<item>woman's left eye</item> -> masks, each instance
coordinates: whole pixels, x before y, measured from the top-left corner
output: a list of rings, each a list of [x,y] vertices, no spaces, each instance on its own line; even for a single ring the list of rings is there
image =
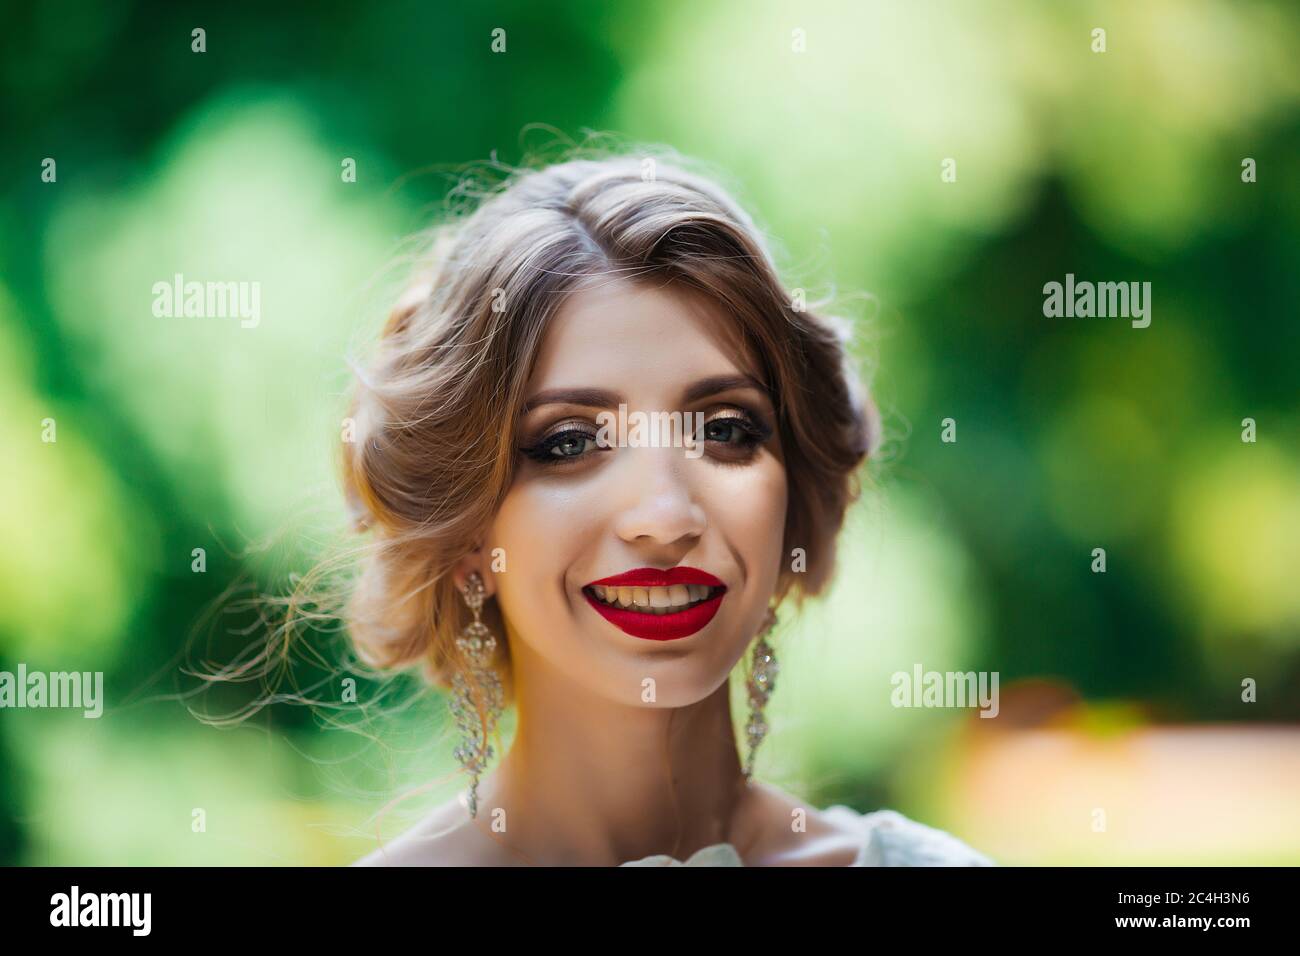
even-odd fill
[[[744,444],[757,437],[757,432],[746,420],[735,417],[723,417],[707,422],[704,429],[706,440],[721,442],[725,444]]]

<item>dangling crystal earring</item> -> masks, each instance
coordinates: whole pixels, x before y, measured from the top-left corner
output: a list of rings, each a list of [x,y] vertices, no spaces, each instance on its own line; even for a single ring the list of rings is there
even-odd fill
[[[769,728],[764,719],[763,710],[774,689],[775,677],[779,670],[773,649],[766,639],[776,625],[776,613],[769,607],[765,621],[753,646],[748,691],[751,712],[746,729],[748,744],[748,754],[744,770],[744,778],[747,783],[752,777],[756,752],[759,745],[767,735]]]
[[[473,572],[462,593],[474,617],[455,643],[469,663],[469,676],[457,671],[453,678],[453,694],[450,710],[461,733],[462,743],[454,752],[455,757],[472,776],[467,798],[471,819],[477,816],[477,788],[480,776],[494,752],[489,740],[503,708],[503,692],[499,676],[491,665],[497,641],[480,618],[485,595],[484,585],[479,573]]]

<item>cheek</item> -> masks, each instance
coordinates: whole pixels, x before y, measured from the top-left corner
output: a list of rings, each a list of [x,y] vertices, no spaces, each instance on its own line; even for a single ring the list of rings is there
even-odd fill
[[[592,539],[599,517],[591,505],[590,490],[575,486],[565,487],[559,483],[525,482],[516,484],[506,496],[486,539],[489,561],[495,560],[505,570],[494,572],[497,596],[508,617],[532,610],[556,609],[565,601],[564,582],[566,569],[578,561],[581,551]]]
[[[747,575],[760,588],[773,584],[780,568],[788,501],[787,476],[783,464],[770,454],[746,466],[714,468],[703,486],[701,500],[708,513],[710,523],[728,544],[737,549]]]

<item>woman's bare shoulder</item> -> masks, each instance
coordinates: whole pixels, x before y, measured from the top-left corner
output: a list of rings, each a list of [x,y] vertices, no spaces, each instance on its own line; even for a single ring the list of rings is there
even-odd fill
[[[383,843],[365,856],[355,861],[351,866],[480,866],[499,865],[500,861],[493,845],[478,829],[458,799],[453,799],[438,807],[396,838]]]
[[[827,808],[825,813],[839,815],[846,824],[859,826],[865,836],[862,856],[856,865],[869,866],[901,866],[992,867],[997,865],[992,859],[967,844],[952,834],[910,818],[892,809],[881,809],[862,814],[842,804]]]
[[[990,858],[948,833],[913,820],[894,810],[884,809],[862,814],[841,803],[820,810],[778,788],[765,786],[761,798],[774,834],[783,826],[790,834],[776,837],[755,856],[757,865],[868,866],[997,866]]]
[[[829,814],[772,784],[754,783],[756,811],[765,835],[746,854],[748,866],[840,866],[852,864],[859,856],[862,844],[862,830],[836,814]]]

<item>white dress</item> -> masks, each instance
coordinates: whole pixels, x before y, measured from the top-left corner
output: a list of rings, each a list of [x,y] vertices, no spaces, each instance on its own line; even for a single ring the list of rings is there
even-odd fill
[[[991,859],[944,831],[933,828],[908,818],[894,810],[884,809],[862,814],[847,806],[837,804],[827,808],[823,813],[859,828],[861,836],[857,857],[850,866],[997,866]],[[620,866],[744,866],[735,846],[729,843],[719,843],[701,849],[682,862],[664,853],[626,862]]]

